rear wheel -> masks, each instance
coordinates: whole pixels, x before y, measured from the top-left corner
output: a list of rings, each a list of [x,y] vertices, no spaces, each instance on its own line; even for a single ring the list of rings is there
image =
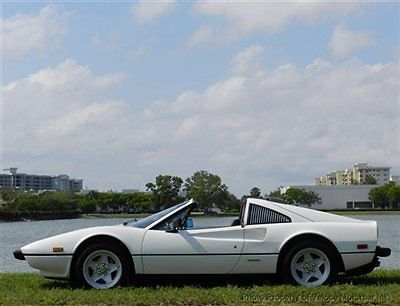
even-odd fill
[[[100,243],[90,246],[81,252],[77,260],[77,264],[75,274],[78,285],[82,285],[87,287],[91,287],[97,289],[106,289],[125,284],[127,281],[130,269],[129,268],[129,262],[124,253],[118,246],[111,245]]]
[[[303,242],[298,244],[288,251],[283,262],[283,269],[286,280],[293,284],[296,284],[309,287],[322,285],[326,284],[330,284],[333,280],[337,273],[337,265],[331,249],[322,243],[316,242]]]

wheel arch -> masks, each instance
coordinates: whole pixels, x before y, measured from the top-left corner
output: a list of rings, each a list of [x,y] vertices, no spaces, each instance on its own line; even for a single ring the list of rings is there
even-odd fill
[[[318,233],[301,233],[291,237],[282,244],[279,253],[277,265],[277,271],[279,275],[282,271],[282,268],[285,255],[290,249],[292,247],[299,243],[306,241],[317,241],[326,245],[334,252],[335,259],[338,266],[338,271],[341,272],[345,271],[343,261],[341,256],[336,246],[331,240],[324,236]]]
[[[70,279],[74,280],[75,275],[75,270],[76,262],[80,254],[84,249],[90,245],[97,243],[107,243],[116,245],[121,248],[125,255],[129,261],[128,265],[129,264],[132,269],[132,273],[136,272],[135,271],[134,261],[133,260],[132,255],[128,247],[119,239],[113,236],[105,234],[98,234],[93,236],[87,237],[81,241],[79,243],[75,248],[71,263],[70,270]]]

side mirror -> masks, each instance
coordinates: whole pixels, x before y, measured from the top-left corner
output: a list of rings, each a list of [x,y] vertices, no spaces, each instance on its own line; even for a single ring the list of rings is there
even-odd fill
[[[193,228],[193,219],[189,218],[188,218],[185,223],[185,228]]]

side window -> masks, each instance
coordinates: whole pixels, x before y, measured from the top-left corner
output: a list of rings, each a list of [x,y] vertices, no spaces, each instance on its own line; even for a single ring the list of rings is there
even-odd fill
[[[154,227],[151,229],[158,230],[172,230],[176,228],[181,229],[189,214],[191,209],[191,207],[189,207],[171,216]]]
[[[285,215],[270,209],[258,205],[252,204],[250,204],[247,224],[251,225],[252,224],[261,224],[282,223],[286,223],[291,222],[291,219]]]

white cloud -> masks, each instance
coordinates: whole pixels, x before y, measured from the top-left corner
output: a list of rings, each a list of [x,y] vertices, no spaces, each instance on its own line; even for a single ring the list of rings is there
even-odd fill
[[[367,48],[375,44],[375,39],[371,34],[363,32],[350,30],[343,24],[339,24],[341,25],[336,26],[332,34],[332,36],[328,44],[328,47],[332,54],[337,58],[343,58],[354,53],[359,50]]]
[[[212,27],[204,26],[196,30],[187,41],[187,43],[186,43],[188,47],[193,47],[206,42],[213,40],[214,36],[213,31],[211,28]]]
[[[317,59],[304,69],[288,63],[272,70],[266,69],[237,74],[234,68],[232,74],[199,92],[184,92],[171,102],[160,101],[135,116],[126,129],[132,131],[115,143],[120,149],[136,153],[137,161],[143,166],[142,173],[171,173],[186,176],[199,169],[207,169],[221,175],[232,189],[238,193],[247,191],[254,185],[270,189],[282,184],[312,182],[314,176],[321,175],[326,167],[339,169],[361,160],[366,160],[373,164],[384,164],[399,169],[399,144],[390,134],[400,128],[398,120],[400,113],[398,96],[399,62],[372,66],[356,61],[347,62],[335,65],[321,59]]]
[[[364,4],[354,2],[350,3],[318,2],[287,2],[283,3],[271,2],[238,2],[234,3],[230,2],[200,2],[195,5],[194,11],[199,14],[219,18],[225,21],[225,25],[216,27],[204,26],[195,32],[188,43],[197,43],[209,41],[215,42],[219,41],[232,41],[247,35],[258,33],[269,35],[275,34],[290,24],[302,22],[310,24],[329,18],[333,18],[344,15],[352,11],[357,10]]]
[[[157,18],[170,12],[176,8],[176,3],[172,0],[170,1],[163,1],[153,2],[141,1],[137,4],[131,5],[131,12],[136,22],[141,23],[145,23],[157,19]]]
[[[122,111],[125,105],[121,102],[109,101],[99,96],[107,89],[123,81],[124,75],[118,73],[94,76],[88,67],[79,65],[74,60],[70,59],[60,63],[56,68],[45,68],[23,79],[10,83],[3,87],[3,126],[4,144],[3,151],[5,155],[13,152],[36,155],[47,154],[61,154],[65,147],[79,151],[74,141],[85,139],[89,142],[97,137],[92,136],[94,126],[101,128],[108,124],[112,124],[114,114]]]
[[[258,45],[251,45],[251,46],[235,55],[233,59],[233,65],[232,69],[233,73],[240,74],[247,73],[251,71],[256,72],[262,68],[262,62],[259,58],[259,56],[264,49],[264,48]]]
[[[45,6],[35,15],[31,15],[19,13],[12,17],[2,20],[3,33],[2,46],[5,57],[19,57],[33,51],[38,51],[51,49],[57,46],[59,38],[67,32],[66,22],[68,15],[62,12],[54,6]]]
[[[400,168],[400,142],[394,135],[400,128],[398,119],[400,115],[398,86],[400,62],[370,65],[356,60],[334,63],[317,59],[304,68],[289,63],[270,69],[259,65],[256,69],[247,69],[260,53],[260,46],[252,46],[234,56],[230,74],[200,91],[184,91],[171,101],[158,100],[139,112],[132,112],[127,103],[104,99],[97,90],[107,93],[107,89],[121,81],[119,73],[95,77],[88,67],[78,65],[72,61],[67,61],[54,68],[49,68],[7,85],[4,91],[4,166],[16,164],[27,171],[50,169],[83,177],[87,186],[105,189],[144,188],[144,184],[160,173],[178,175],[184,178],[203,168],[219,174],[232,190],[239,195],[246,192],[255,185],[266,191],[282,184],[312,183],[313,178],[330,169],[349,167],[353,162],[366,161],[371,164],[390,165],[395,174]]]

